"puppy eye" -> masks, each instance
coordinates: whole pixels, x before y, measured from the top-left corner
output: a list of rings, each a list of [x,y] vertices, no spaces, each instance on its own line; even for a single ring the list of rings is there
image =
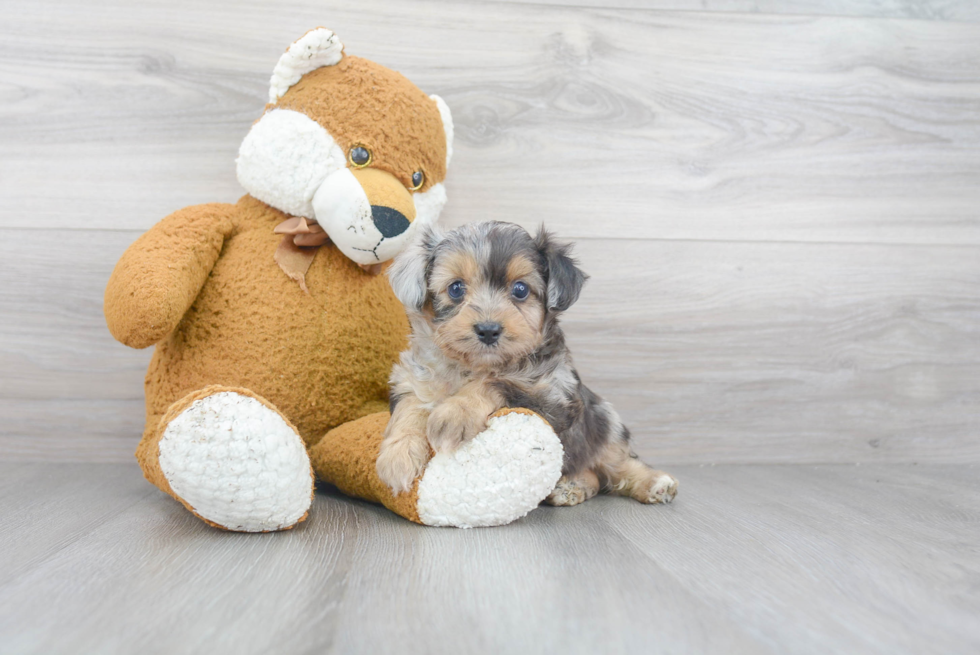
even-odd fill
[[[361,168],[370,164],[372,159],[370,151],[366,148],[360,145],[357,145],[352,147],[348,154],[348,158],[351,165],[356,168]]]
[[[458,280],[453,282],[448,286],[447,291],[448,295],[454,300],[458,300],[464,296],[465,292],[465,284],[461,281]]]
[[[512,291],[512,295],[517,299],[521,300],[526,299],[529,294],[529,288],[527,284],[522,281],[518,281],[513,284]]]
[[[418,190],[423,185],[424,181],[424,175],[422,171],[417,171],[413,173],[411,180],[412,185],[409,190],[413,191]]]

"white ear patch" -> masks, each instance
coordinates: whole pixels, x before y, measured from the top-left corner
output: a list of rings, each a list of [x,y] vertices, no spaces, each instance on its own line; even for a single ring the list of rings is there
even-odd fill
[[[346,159],[343,152],[323,127],[302,113],[291,110],[273,109],[254,124],[242,143],[236,163],[238,180],[248,193],[254,197],[288,214],[310,218],[315,218],[312,202],[314,195],[328,175],[346,167]]]
[[[285,94],[288,89],[307,73],[318,68],[337,64],[343,56],[343,45],[339,39],[331,30],[321,27],[310,31],[291,45],[278,61],[270,81],[269,102],[274,103]]]
[[[452,117],[449,107],[441,97],[433,94],[429,97],[436,102],[444,129],[446,141],[446,166],[448,170],[453,151],[454,129]]]

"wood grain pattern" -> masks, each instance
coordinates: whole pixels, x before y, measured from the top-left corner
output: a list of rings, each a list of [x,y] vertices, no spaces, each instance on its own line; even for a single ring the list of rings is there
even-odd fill
[[[373,1],[355,8],[335,6],[326,11],[352,51],[386,62],[448,99],[456,110],[458,144],[445,223],[500,217],[531,226],[544,219],[564,237],[576,237],[593,283],[566,322],[585,379],[615,403],[633,427],[641,454],[664,461],[976,461],[978,353],[978,195],[980,191],[980,26],[958,23],[548,7],[528,5]],[[141,388],[148,352],[135,353],[115,344],[105,330],[100,307],[104,282],[124,246],[165,213],[188,203],[236,198],[232,163],[238,142],[261,105],[270,64],[294,35],[325,18],[323,6],[299,3],[288,15],[254,3],[160,3],[91,5],[80,20],[71,3],[31,3],[8,8],[0,46],[0,75],[10,91],[0,104],[0,292],[0,456],[22,459],[128,461],[142,422]],[[839,245],[845,242],[923,246]]]
[[[650,460],[674,463],[727,462],[980,461],[980,446],[975,440],[980,424],[980,253],[976,247],[912,247],[814,244],[583,240],[576,245],[583,268],[593,277],[563,322],[584,381],[615,405],[633,432],[637,450]],[[100,310],[104,284],[117,258],[138,233],[125,231],[77,231],[69,242],[57,241],[41,251],[22,247],[22,230],[0,230],[0,364],[7,373],[0,378],[1,456],[24,460],[53,458],[62,461],[129,461],[143,425],[142,382],[150,351],[134,351],[112,341]],[[54,299],[38,291],[62,289]]]
[[[5,534],[20,537],[0,540],[0,642],[7,653],[111,652],[203,652],[452,653],[468,652],[667,653],[970,653],[980,647],[980,549],[980,477],[975,466],[737,466],[677,468],[683,491],[673,506],[648,507],[620,498],[600,497],[573,509],[541,507],[524,519],[503,528],[464,530],[424,528],[396,518],[385,509],[320,491],[309,520],[291,532],[242,536],[210,529],[161,493],[147,488],[134,467],[118,465],[7,465],[0,465],[0,484],[15,474],[20,494],[0,496]],[[66,486],[91,490],[82,495],[65,494]],[[73,516],[71,529],[60,525],[64,516]]]
[[[556,7],[521,4],[373,0],[351,5],[296,2],[287,13],[256,2],[201,3],[157,1],[87,5],[84,21],[70,20],[73,5],[54,2],[21,3],[5,13],[0,66],[8,92],[0,108],[0,177],[4,184],[0,226],[41,228],[78,227],[145,228],[182,205],[237,197],[233,163],[239,142],[262,109],[269,73],[283,47],[311,26],[327,21],[342,36],[349,50],[400,70],[428,91],[442,94],[455,113],[457,139],[446,219],[450,225],[481,218],[544,219],[571,237],[599,237],[959,244],[980,242],[976,191],[980,175],[980,25],[965,23]],[[35,46],[57,41],[56,50]]]
[[[567,320],[572,346],[584,380],[613,402],[636,435],[638,452],[648,457],[680,462],[743,461],[795,462],[860,461],[978,461],[980,448],[975,436],[980,430],[980,254],[976,248],[951,248],[839,245],[584,241],[579,249],[584,267],[595,276]]]
[[[976,467],[783,467],[722,467],[692,471],[687,489],[699,497],[681,512],[665,514],[663,522],[651,522],[631,504],[617,505],[607,525],[657,561],[710,607],[727,610],[730,617],[779,650],[790,652],[922,652],[969,653],[980,644],[980,596],[973,585],[980,574],[980,551],[968,535],[974,528],[980,497]],[[678,541],[675,529],[686,534]]]
[[[603,8],[627,8],[632,9],[788,15],[866,17],[922,20],[980,22],[980,6],[969,0],[612,0],[600,3]],[[595,0],[498,0],[504,2],[523,2],[548,5],[594,7],[601,5]]]
[[[57,554],[63,549],[115,517],[127,508],[158,492],[129,466],[55,465],[12,465],[5,462],[0,487],[1,526],[0,535],[0,586],[9,583]]]

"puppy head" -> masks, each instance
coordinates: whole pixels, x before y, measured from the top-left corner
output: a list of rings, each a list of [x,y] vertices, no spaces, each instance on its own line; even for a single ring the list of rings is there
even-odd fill
[[[423,230],[418,239],[396,259],[389,272],[392,287],[412,318],[427,322],[437,346],[449,357],[474,370],[484,370],[500,367],[530,354],[542,344],[550,319],[569,307],[577,300],[586,277],[569,256],[570,245],[556,243],[543,227],[534,238],[518,225],[499,222],[486,222],[463,226],[443,236],[430,227]]]

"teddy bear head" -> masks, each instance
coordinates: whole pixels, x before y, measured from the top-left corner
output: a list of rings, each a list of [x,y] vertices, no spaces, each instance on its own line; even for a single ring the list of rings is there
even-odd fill
[[[410,242],[417,228],[435,222],[447,198],[443,184],[452,152],[453,126],[450,112],[441,97],[425,94],[402,75],[368,60],[344,54],[342,43],[332,31],[317,27],[292,44],[279,60],[271,79],[268,104],[262,117],[254,124],[241,145],[237,165],[238,180],[252,196],[288,214],[316,221],[344,254],[359,265],[371,266],[391,259]]]

